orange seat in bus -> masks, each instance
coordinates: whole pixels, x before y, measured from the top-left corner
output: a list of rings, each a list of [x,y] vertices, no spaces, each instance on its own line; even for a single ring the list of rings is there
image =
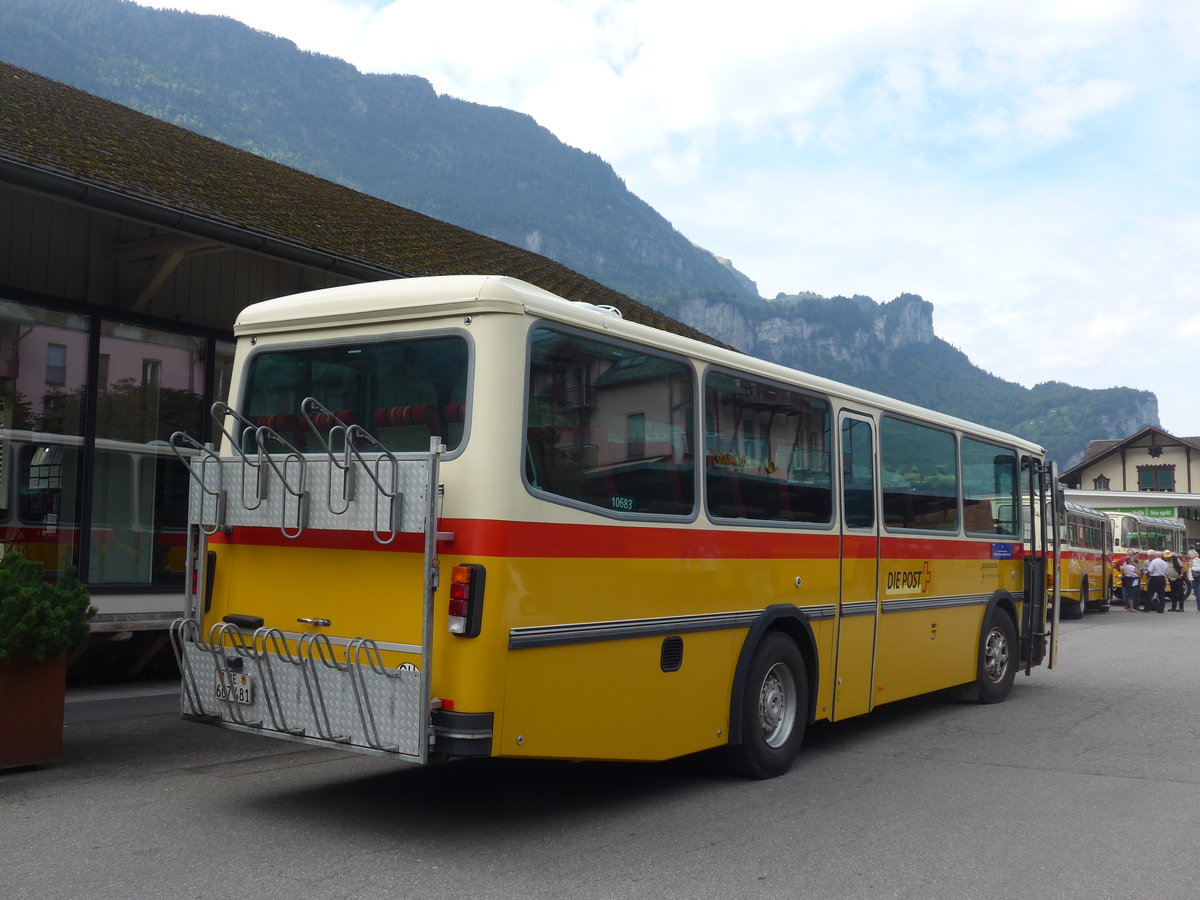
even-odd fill
[[[390,449],[402,451],[428,451],[430,436],[445,437],[446,431],[441,417],[436,389],[432,383],[395,374],[382,383],[371,419],[371,425],[380,441]]]
[[[306,427],[300,416],[289,413],[256,416],[251,419],[256,426],[269,428],[298,450],[304,450],[306,443]],[[283,448],[268,445],[268,451],[277,452]]]
[[[392,450],[428,450],[430,436],[445,437],[445,428],[436,407],[429,403],[376,408],[372,416],[372,423],[379,440]]]

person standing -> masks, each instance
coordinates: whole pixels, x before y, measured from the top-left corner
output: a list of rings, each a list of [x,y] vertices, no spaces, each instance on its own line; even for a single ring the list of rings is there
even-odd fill
[[[1125,602],[1125,608],[1129,611],[1137,611],[1140,589],[1141,573],[1134,554],[1130,552],[1120,567],[1122,588],[1122,595]],[[1200,611],[1200,601],[1198,601],[1198,611]],[[1196,558],[1200,561],[1200,555]]]
[[[1192,592],[1196,600],[1197,612],[1200,613],[1200,554],[1194,549],[1189,551],[1189,559],[1190,577],[1192,581]]]
[[[1169,567],[1167,562],[1159,551],[1153,550],[1148,552],[1150,558],[1146,567],[1147,581],[1147,597],[1143,611],[1161,613],[1165,612],[1165,592]]]
[[[1167,594],[1171,602],[1170,611],[1183,611],[1184,590],[1183,575],[1183,569],[1181,561],[1168,549],[1163,553],[1163,557],[1167,564],[1167,575],[1168,581]]]

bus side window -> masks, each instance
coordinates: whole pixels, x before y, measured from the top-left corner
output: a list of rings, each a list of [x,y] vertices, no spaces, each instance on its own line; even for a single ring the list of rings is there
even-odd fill
[[[958,531],[958,482],[955,438],[952,433],[885,415],[880,424],[881,454],[885,471],[893,474],[884,484],[884,521],[887,526],[906,529],[952,531]],[[907,490],[898,489],[897,483],[907,484]]]
[[[705,378],[705,479],[708,514],[716,518],[748,519],[823,524],[831,523],[833,507],[830,436],[830,407],[826,400],[789,388],[731,373],[710,371]]]
[[[1018,525],[1014,512],[1019,509],[1020,499],[1017,492],[1019,471],[1017,457],[1014,451],[964,436],[961,441],[964,525],[967,533],[1016,537]]]
[[[620,343],[563,329],[540,326],[531,333],[525,439],[525,478],[531,488],[607,512],[664,515],[689,515],[694,510],[695,492],[691,434],[694,403],[694,381],[691,368],[683,362]]]

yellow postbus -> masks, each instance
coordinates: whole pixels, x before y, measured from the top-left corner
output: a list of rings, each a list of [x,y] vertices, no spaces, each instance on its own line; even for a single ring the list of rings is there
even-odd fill
[[[1113,521],[1107,514],[1072,502],[1065,502],[1062,518],[1060,585],[1057,594],[1063,604],[1062,616],[1081,619],[1085,610],[1108,611],[1113,588],[1113,572],[1110,555],[1113,547]]]
[[[172,630],[183,676],[183,715],[237,729],[419,762],[470,756],[649,761],[721,747],[735,770],[760,778],[783,773],[793,762],[808,722],[860,716],[886,703],[953,686],[993,703],[1051,652],[1045,586],[1054,530],[1029,544],[1021,537],[1031,501],[1049,505],[1054,479],[1040,447],[1015,437],[626,320],[615,310],[574,303],[509,277],[454,276],[362,284],[258,303],[240,314],[230,403],[213,407],[223,439],[217,448],[174,436],[193,456],[187,612]]]

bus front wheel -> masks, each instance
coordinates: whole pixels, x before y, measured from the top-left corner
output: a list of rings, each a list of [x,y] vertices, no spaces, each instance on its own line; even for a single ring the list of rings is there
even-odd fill
[[[1005,699],[1011,690],[1019,663],[1017,637],[1014,623],[1007,613],[997,607],[991,611],[981,637],[976,685],[978,701],[984,703],[996,703]]]
[[[741,700],[742,743],[727,747],[729,765],[739,775],[763,779],[781,775],[789,769],[803,740],[808,708],[808,686],[803,657],[794,641],[780,631],[766,634],[753,655]]]

